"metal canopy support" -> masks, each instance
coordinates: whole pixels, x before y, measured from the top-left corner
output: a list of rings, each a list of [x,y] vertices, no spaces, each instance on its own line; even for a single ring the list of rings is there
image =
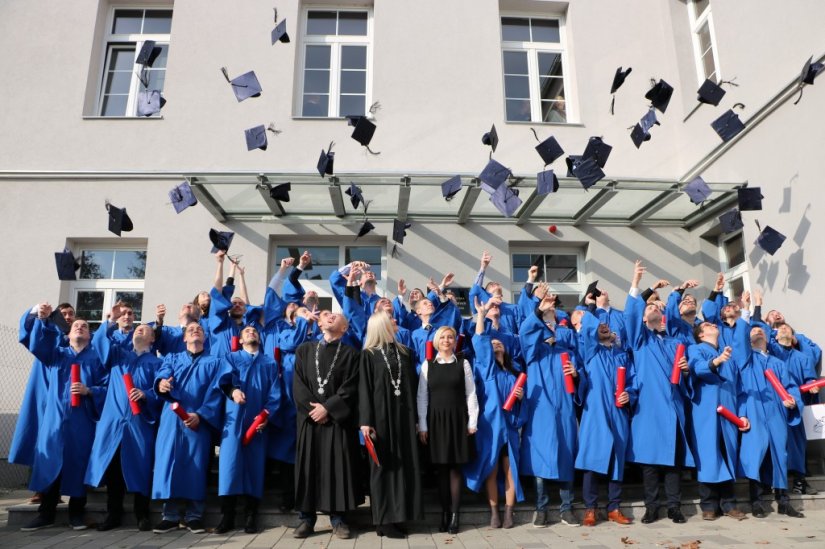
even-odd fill
[[[580,226],[583,224],[608,202],[617,195],[618,191],[615,187],[615,182],[611,182],[598,191],[596,195],[573,216],[573,226]]]
[[[411,190],[411,177],[405,176],[400,179],[399,196],[398,195],[397,217],[399,221],[405,221],[407,220]]]
[[[519,226],[523,225],[530,221],[531,216],[533,213],[543,201],[547,195],[539,195],[535,189],[534,189],[522,206],[517,215],[516,225]]]
[[[338,179],[335,177],[330,178],[331,183],[328,188],[333,209],[336,217],[340,218],[345,216],[346,212],[343,200],[341,188],[338,183]]]
[[[680,196],[679,187],[677,184],[671,189],[663,192],[632,215],[629,219],[629,227],[636,227]]]
[[[467,191],[459,209],[457,221],[458,224],[465,224],[468,220],[475,204],[481,191],[480,185],[480,181],[477,177],[471,181],[471,185],[467,187]]]
[[[197,199],[218,222],[224,223],[226,220],[226,213],[218,204],[211,195],[198,181],[195,177],[188,178],[188,179],[188,180],[194,194]]]
[[[259,182],[256,187],[267,206],[274,216],[282,217],[286,213],[280,201],[272,198],[270,195],[271,186],[268,179],[265,175],[262,174],[258,176]]]

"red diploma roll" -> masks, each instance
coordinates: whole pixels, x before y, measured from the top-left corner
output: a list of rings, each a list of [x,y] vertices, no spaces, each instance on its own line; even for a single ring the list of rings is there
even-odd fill
[[[239,336],[232,336],[231,341],[231,352],[235,352],[239,350],[240,348],[239,340]]]
[[[566,327],[568,326],[568,322],[566,318],[564,318],[559,321],[559,326]]]
[[[741,429],[745,427],[745,422],[724,406],[720,405],[717,408],[717,413]]]
[[[370,436],[364,437],[365,442],[365,446],[373,462],[379,467],[381,466],[377,454],[374,444]]]
[[[619,396],[625,391],[626,385],[626,368],[622,366],[617,368],[617,380],[615,397],[616,401],[615,403],[618,408],[622,406],[618,401]]]
[[[283,375],[282,369],[281,356],[281,350],[279,347],[275,347],[273,351],[274,356],[274,360],[275,360],[277,365],[279,378]]]
[[[130,373],[123,373],[123,381],[126,389],[127,399],[128,399],[131,392],[134,387],[133,379]],[[138,415],[140,412],[140,407],[138,402],[130,400],[129,398],[129,402],[133,415]]]
[[[773,370],[767,369],[764,374],[782,401],[790,399],[792,395],[790,395],[777,377]]]
[[[465,336],[463,335],[465,334],[459,334],[457,338],[456,347],[456,352],[460,352],[462,350]]]
[[[429,360],[433,360],[435,357],[435,353],[434,346],[432,341],[427,341],[426,344],[426,359]]]
[[[76,363],[71,365],[71,382],[72,384],[81,382],[80,373],[80,365]],[[81,402],[81,396],[78,394],[71,394],[71,407],[79,407]]]
[[[511,411],[517,399],[516,394],[516,390],[524,387],[528,376],[524,373],[520,373],[513,388],[510,393],[503,406],[503,409],[507,411]]]
[[[685,344],[678,344],[671,374],[671,383],[675,385],[680,383],[681,376],[681,370],[678,364],[685,355]]]
[[[808,392],[812,389],[818,387],[825,387],[825,378],[815,380],[805,384],[801,385],[800,388],[801,392]]]
[[[177,402],[173,402],[175,403],[170,404],[170,407],[175,414],[183,421],[189,420],[189,413]]]
[[[575,393],[575,388],[574,381],[572,375],[565,374],[564,377],[565,387],[566,393],[571,394]],[[569,354],[566,352],[561,353],[562,366],[569,364],[570,362]]]
[[[250,426],[247,430],[243,438],[242,442],[243,446],[248,445],[256,435],[258,433],[257,428],[267,420],[269,416],[269,412],[266,410],[262,410],[255,418]]]

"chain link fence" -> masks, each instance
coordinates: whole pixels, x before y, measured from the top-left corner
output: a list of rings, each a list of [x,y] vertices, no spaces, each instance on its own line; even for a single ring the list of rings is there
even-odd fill
[[[8,462],[9,451],[21,404],[33,360],[32,355],[18,342],[18,329],[4,325],[0,325],[0,388],[0,436],[0,491],[5,491],[25,488],[28,476],[28,467],[12,464]]]

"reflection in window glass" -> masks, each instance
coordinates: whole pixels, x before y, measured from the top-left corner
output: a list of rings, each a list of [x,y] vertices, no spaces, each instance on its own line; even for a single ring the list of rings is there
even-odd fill
[[[145,272],[147,255],[147,251],[131,250],[83,250],[81,257],[80,279],[145,279]]]
[[[101,324],[100,320],[103,316],[104,295],[104,291],[77,291],[77,303],[75,304],[76,318],[83,319],[88,321],[92,331]]]
[[[338,35],[361,36],[367,36],[367,13],[363,12],[339,12],[338,15],[339,19],[338,24]]]
[[[514,253],[512,257],[512,263],[513,281],[523,282],[527,280],[529,268],[534,265],[539,267],[541,280],[551,283],[578,283],[578,257],[574,254],[530,254]]]
[[[347,264],[353,261],[364,261],[370,265],[374,273],[377,280],[381,280],[381,248],[376,246],[351,246],[345,248],[345,263]]]
[[[114,303],[121,301],[131,306],[135,315],[135,322],[140,322],[142,318],[143,296],[143,292],[139,291],[115,291]]]
[[[724,242],[725,253],[728,264],[728,268],[732,268],[742,264],[745,260],[745,252],[742,234],[741,233],[736,236]]]
[[[335,35],[336,33],[337,13],[333,11],[309,11],[307,19],[307,35]]]
[[[504,17],[502,20],[502,39],[505,41],[517,41],[526,42],[530,41],[530,31],[529,20],[525,18],[514,18]]]
[[[540,42],[559,43],[560,39],[559,24],[558,20],[544,19],[531,19],[532,39],[533,42]]]
[[[114,252],[110,250],[83,250],[81,257],[80,279],[112,279],[112,268],[114,257]]]
[[[145,279],[145,274],[147,251],[131,251],[119,250],[115,252],[114,271],[113,279]]]

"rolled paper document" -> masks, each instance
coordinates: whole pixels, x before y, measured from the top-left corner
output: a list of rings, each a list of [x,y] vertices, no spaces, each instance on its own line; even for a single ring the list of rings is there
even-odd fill
[[[566,327],[568,326],[568,322],[566,318],[564,318],[559,321],[559,326]]]
[[[622,366],[617,368],[617,378],[615,398],[616,402],[615,403],[617,407],[623,407],[618,401],[620,395],[625,392],[626,382],[626,368]]]
[[[465,334],[459,334],[457,338],[456,347],[456,352],[460,352],[462,350],[465,336],[463,335]]]
[[[235,352],[239,350],[240,349],[239,336],[232,336],[231,341],[231,352]]]
[[[569,374],[565,374],[564,377],[565,389],[566,393],[571,394],[575,393],[575,387],[573,377]],[[562,365],[564,366],[570,363],[569,353],[563,351],[561,354]]]
[[[138,402],[134,401],[129,398],[131,392],[134,387],[133,379],[131,374],[127,372],[123,374],[123,380],[125,387],[127,396],[133,415],[137,415],[140,414],[140,407]]]
[[[781,382],[777,377],[773,370],[767,369],[764,374],[767,379],[772,386],[783,402],[792,398]]]
[[[373,462],[379,467],[381,466],[374,444],[370,436],[364,437],[365,442],[365,446]]]
[[[517,399],[516,392],[518,388],[523,388],[526,382],[527,378],[526,373],[520,373],[517,378],[516,382],[504,404],[503,409],[507,411],[511,411]]]
[[[282,358],[281,351],[280,347],[275,347],[273,352],[274,356],[274,360],[275,360],[277,365],[279,378],[281,378],[283,374],[281,358]]]
[[[253,422],[247,430],[243,438],[242,442],[243,446],[247,446],[258,433],[257,429],[267,420],[269,416],[269,412],[267,410],[263,410],[254,418]]]
[[[680,383],[681,376],[681,370],[678,364],[685,355],[685,345],[680,342],[677,347],[672,369],[671,376],[671,383],[675,385]]]
[[[801,392],[809,392],[811,389],[819,387],[825,387],[825,378],[821,378],[802,385],[800,387]]]
[[[717,408],[717,413],[736,426],[742,430],[745,426],[745,422],[741,418],[737,416],[731,411],[725,407],[720,404]]]
[[[426,360],[433,360],[435,357],[435,353],[434,346],[432,341],[427,341],[426,344]]]
[[[182,407],[180,403],[176,402],[170,404],[170,407],[175,414],[183,421],[188,420],[190,416],[186,410]]]
[[[80,365],[76,363],[71,365],[71,382],[72,384],[81,382],[80,375]],[[80,394],[71,393],[71,407],[80,407],[81,398]]]

